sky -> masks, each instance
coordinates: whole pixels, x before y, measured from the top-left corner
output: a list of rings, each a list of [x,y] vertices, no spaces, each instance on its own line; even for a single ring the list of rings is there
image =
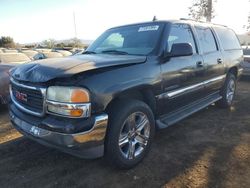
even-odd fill
[[[102,32],[111,27],[132,23],[151,21],[154,15],[160,20],[188,18],[188,9],[192,4],[193,0],[0,0],[0,36],[12,36],[16,42],[25,43],[39,42],[51,38],[59,40],[69,39],[75,37],[74,21],[73,14],[75,14],[76,28],[76,34],[77,38],[88,40],[93,40],[99,36]],[[212,22],[229,26],[234,29],[237,33],[244,33],[243,27],[247,22],[247,17],[250,10],[250,3],[246,0],[218,0],[215,4],[215,17]]]

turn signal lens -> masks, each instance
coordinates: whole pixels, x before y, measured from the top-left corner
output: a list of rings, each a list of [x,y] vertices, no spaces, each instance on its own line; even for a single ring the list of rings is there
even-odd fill
[[[73,91],[72,89],[71,98],[71,102],[74,103],[82,103],[89,102],[90,98],[89,100],[89,95],[87,91],[82,89],[74,89]]]
[[[56,106],[49,104],[48,107],[48,111],[53,113],[65,116],[74,117],[81,117],[83,114],[84,113],[82,109],[69,109]]]
[[[73,109],[75,110],[70,110],[70,115],[73,117],[78,117],[82,116],[83,112],[81,109]]]

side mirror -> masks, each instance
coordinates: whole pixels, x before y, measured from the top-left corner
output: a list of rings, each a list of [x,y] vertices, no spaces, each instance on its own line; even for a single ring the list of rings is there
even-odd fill
[[[193,54],[193,50],[191,44],[187,43],[176,43],[172,45],[171,51],[169,55],[172,57],[188,56],[194,55]]]

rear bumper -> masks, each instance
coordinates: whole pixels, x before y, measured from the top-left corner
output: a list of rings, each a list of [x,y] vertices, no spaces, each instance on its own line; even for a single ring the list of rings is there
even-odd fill
[[[59,149],[64,152],[83,158],[97,158],[103,156],[104,152],[104,141],[106,133],[107,126],[108,120],[108,114],[102,114],[95,116],[92,124],[90,129],[85,131],[74,133],[64,133],[46,129],[41,127],[41,122],[32,122],[25,120],[19,114],[23,112],[18,113],[17,109],[13,106],[10,106],[10,118],[13,125],[16,129],[24,135],[44,145]],[[60,126],[59,124],[55,126]]]

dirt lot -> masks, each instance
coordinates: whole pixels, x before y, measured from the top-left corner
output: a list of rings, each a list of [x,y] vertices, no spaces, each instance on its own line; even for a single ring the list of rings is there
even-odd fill
[[[220,187],[250,187],[250,80],[240,81],[238,88],[238,92],[234,107],[229,110],[219,109],[213,105],[174,126],[157,133],[151,152],[147,157],[140,165],[133,169],[128,171],[121,171],[114,169],[107,165],[103,159],[91,160],[85,160],[76,158],[53,149],[47,148],[25,138],[12,129],[8,120],[7,110],[2,108],[0,112],[0,186],[3,187],[189,187],[209,187],[213,188]]]

